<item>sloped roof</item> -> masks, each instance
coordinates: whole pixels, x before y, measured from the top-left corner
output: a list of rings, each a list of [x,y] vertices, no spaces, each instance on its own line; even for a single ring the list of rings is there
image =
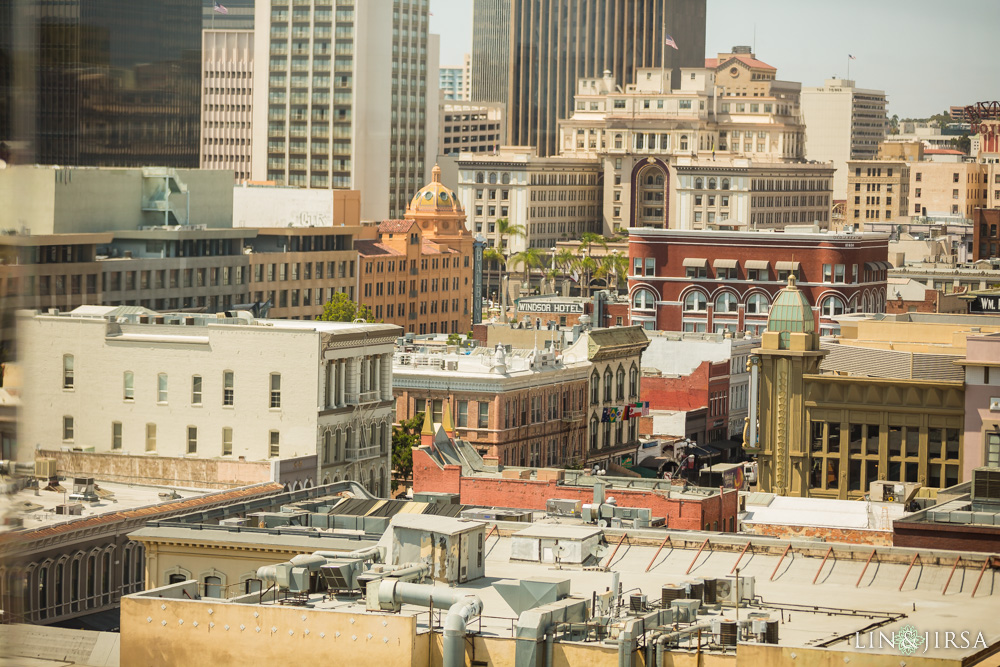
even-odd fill
[[[776,70],[776,68],[755,58],[740,54],[733,54],[723,59],[715,58],[706,58],[705,63],[705,68],[717,68],[728,63],[732,60],[738,60],[752,68],[759,69]]]
[[[362,256],[366,256],[403,255],[404,253],[376,241],[368,240],[355,240],[354,245],[356,251]]]
[[[385,220],[380,223],[378,229],[379,233],[403,233],[408,231],[416,222],[412,220],[400,219],[396,219],[392,220]]]

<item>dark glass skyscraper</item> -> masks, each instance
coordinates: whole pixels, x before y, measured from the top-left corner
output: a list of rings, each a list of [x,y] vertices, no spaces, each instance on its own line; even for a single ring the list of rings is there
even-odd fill
[[[600,77],[608,69],[621,87],[633,83],[637,67],[662,67],[672,71],[673,86],[679,86],[680,67],[705,67],[706,0],[505,0],[509,5],[510,36],[508,98],[508,144],[536,146],[541,157],[556,154],[557,121],[571,116],[578,79]],[[672,35],[678,50],[665,45],[665,35]],[[498,12],[503,3],[488,5]]]
[[[159,0],[150,3],[133,0],[0,0],[0,113],[0,138],[10,146],[13,162],[93,166],[198,166],[202,0]]]

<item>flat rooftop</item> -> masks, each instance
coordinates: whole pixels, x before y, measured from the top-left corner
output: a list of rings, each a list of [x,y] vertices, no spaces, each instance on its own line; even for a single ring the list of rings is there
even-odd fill
[[[73,478],[67,478],[60,482],[63,492],[42,489],[36,492],[33,487],[22,489],[14,494],[0,496],[0,514],[21,518],[23,529],[34,529],[114,512],[155,505],[170,500],[178,500],[219,492],[216,490],[180,489],[176,490],[163,487],[143,486],[97,481],[99,500],[95,502],[73,500],[69,498],[73,491]],[[82,514],[56,514],[56,507],[63,504],[80,505]],[[2,526],[0,532],[14,530],[14,526]],[[159,494],[172,494],[176,497],[163,497]]]
[[[973,598],[971,594],[980,568],[950,572],[957,553],[924,551],[900,590],[912,550],[883,547],[866,566],[872,547],[837,545],[838,552],[824,562],[825,543],[793,542],[791,551],[782,557],[780,548],[789,542],[774,540],[770,549],[743,553],[736,547],[746,537],[695,532],[670,531],[681,549],[669,544],[659,552],[656,547],[667,533],[660,531],[629,531],[629,539],[612,555],[622,531],[604,532],[610,548],[601,559],[602,566],[610,563],[610,571],[511,561],[512,538],[507,534],[516,524],[501,524],[501,535],[488,538],[484,577],[455,587],[482,598],[484,614],[469,625],[484,636],[510,637],[516,614],[492,585],[498,579],[569,578],[571,594],[587,598],[610,587],[616,571],[626,595],[642,592],[650,602],[661,600],[661,586],[707,578],[727,578],[739,559],[739,575],[755,579],[755,601],[737,612],[743,620],[749,612],[766,612],[780,621],[779,645],[791,647],[825,647],[850,652],[894,654],[891,645],[883,649],[856,649],[854,632],[867,633],[870,625],[887,634],[911,623],[922,632],[982,632],[989,647],[1000,641],[1000,626],[994,621],[1000,594],[1000,570],[988,568]],[[314,593],[308,603],[315,609],[366,615],[364,599],[340,596],[329,599]],[[428,630],[427,608],[404,604],[400,613],[415,617],[419,633]],[[923,657],[956,658],[962,651],[929,646]],[[736,612],[731,606],[699,615],[699,622],[720,614],[733,619]],[[719,549],[696,550],[704,536],[715,542]],[[963,559],[979,558],[979,566],[984,555],[963,553]],[[766,538],[756,538],[755,546],[767,543]],[[969,656],[981,648],[965,650]],[[731,549],[721,550],[727,541]]]
[[[508,376],[526,376],[538,373],[552,372],[575,368],[583,369],[587,362],[565,362],[553,352],[543,350],[515,349],[503,356],[503,370],[500,370],[500,359],[493,348],[481,347],[452,352],[437,348],[426,347],[408,351],[397,351],[393,356],[393,377],[417,376],[440,377],[443,370],[451,377],[473,379],[488,375],[499,377]]]

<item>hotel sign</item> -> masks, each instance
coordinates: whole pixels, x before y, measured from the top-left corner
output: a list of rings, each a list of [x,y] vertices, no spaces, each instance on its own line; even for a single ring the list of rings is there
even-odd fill
[[[525,301],[518,301],[518,312],[535,313],[570,314],[584,314],[584,304],[580,302],[573,302]]]
[[[975,314],[1000,314],[1000,295],[979,295],[972,299],[969,306],[969,312]]]

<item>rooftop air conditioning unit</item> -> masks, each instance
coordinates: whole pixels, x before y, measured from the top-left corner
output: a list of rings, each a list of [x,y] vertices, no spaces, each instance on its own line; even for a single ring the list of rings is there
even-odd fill
[[[974,469],[973,474],[971,494],[971,498],[973,502],[984,502],[995,503],[1000,502],[1000,469],[996,468],[982,467]]]
[[[458,371],[458,364],[457,360],[447,360],[445,365],[447,370],[452,371]]]
[[[634,594],[630,596],[629,607],[631,613],[640,613],[644,611],[646,607],[646,595],[642,594]]]

